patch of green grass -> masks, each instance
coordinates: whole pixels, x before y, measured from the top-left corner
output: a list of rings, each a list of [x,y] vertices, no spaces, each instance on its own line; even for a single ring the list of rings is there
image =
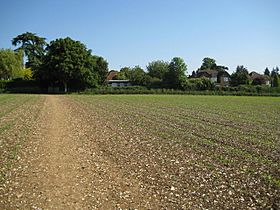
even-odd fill
[[[280,188],[280,179],[278,179],[274,177],[271,175],[265,174],[267,175],[263,175],[263,176],[265,179],[266,180],[270,183]]]

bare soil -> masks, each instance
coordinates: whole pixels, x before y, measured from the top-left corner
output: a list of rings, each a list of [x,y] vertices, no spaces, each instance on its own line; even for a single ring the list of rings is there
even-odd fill
[[[156,198],[152,197],[151,193],[144,190],[143,183],[130,177],[125,176],[117,165],[106,157],[95,144],[91,134],[91,126],[85,118],[85,114],[83,108],[72,102],[67,97],[50,95],[45,97],[44,104],[40,112],[37,124],[33,128],[29,138],[21,148],[18,160],[15,164],[14,169],[1,188],[1,197],[0,209],[115,209],[132,208],[156,209],[159,204]]]
[[[11,118],[15,123],[10,129],[0,133],[0,151],[6,151],[0,156],[6,163],[10,152],[20,144],[19,149],[13,153],[12,166],[8,169],[0,170],[5,172],[4,180],[0,182],[0,210],[19,209],[176,209],[280,209],[279,186],[273,184],[279,179],[272,179],[279,176],[279,146],[273,146],[274,139],[278,143],[278,119],[269,130],[272,142],[261,146],[253,140],[261,141],[263,137],[252,137],[245,142],[242,138],[247,138],[249,131],[254,128],[246,121],[226,120],[228,126],[216,124],[216,114],[211,111],[209,119],[192,108],[186,111],[172,112],[172,110],[181,108],[177,103],[175,107],[162,103],[154,106],[153,102],[141,104],[141,99],[135,98],[140,104],[116,98],[111,101],[111,97],[78,96],[46,95],[40,96],[40,100],[26,103],[0,120],[0,131]],[[211,121],[211,127],[215,127],[215,134],[207,130],[205,125],[207,120]],[[243,154],[251,154],[237,149],[239,144],[253,154],[244,159]],[[272,148],[270,152],[263,152],[262,147]],[[261,147],[258,156],[253,156],[258,147]],[[264,177],[263,174],[272,174],[272,177]],[[258,128],[260,135],[266,132]],[[230,132],[239,132],[232,136]],[[228,129],[228,133],[221,130]],[[223,118],[218,122],[222,123]]]

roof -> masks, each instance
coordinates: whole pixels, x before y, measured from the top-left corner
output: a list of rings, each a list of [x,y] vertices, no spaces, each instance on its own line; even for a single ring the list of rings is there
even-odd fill
[[[112,80],[115,76],[118,76],[116,75],[120,72],[114,71],[110,71],[109,74],[108,74],[106,79],[108,80]]]
[[[260,79],[270,80],[269,76],[260,74],[254,71],[249,74],[251,79],[253,80],[258,79],[259,79],[262,78]]]
[[[197,75],[198,77],[202,76],[213,77],[217,77],[218,73],[218,71],[216,70],[206,69],[208,70],[198,70]]]

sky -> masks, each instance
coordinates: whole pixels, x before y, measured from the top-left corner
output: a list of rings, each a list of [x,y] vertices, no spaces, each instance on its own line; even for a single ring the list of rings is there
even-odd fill
[[[70,37],[83,43],[97,55],[104,57],[109,62],[109,68],[118,70],[122,67],[128,66],[132,67],[138,65],[145,69],[149,62],[156,60],[170,61],[174,57],[182,57],[187,65],[189,74],[200,67],[204,57],[210,57],[215,59],[219,65],[227,66],[232,73],[238,65],[244,65],[250,71],[263,72],[267,66],[270,70],[276,66],[280,66],[280,0],[23,0],[0,0],[0,48],[14,48],[11,43],[11,39],[25,32],[32,32],[47,39],[47,42],[60,38]]]

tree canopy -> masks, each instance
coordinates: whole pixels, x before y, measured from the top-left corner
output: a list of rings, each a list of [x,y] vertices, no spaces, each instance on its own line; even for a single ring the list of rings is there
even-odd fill
[[[203,59],[203,62],[200,68],[200,70],[215,69],[217,65],[216,64],[216,60],[212,58],[207,57]]]
[[[14,52],[13,50],[9,49],[0,49],[0,79],[6,79],[4,80],[20,77],[22,76],[23,60],[23,51],[21,50]]]
[[[279,70],[278,66],[274,68],[273,68],[271,72],[272,82],[272,86],[275,87],[279,87],[280,86],[279,81]]]
[[[244,85],[249,84],[249,76],[247,68],[245,68],[242,64],[241,66],[237,66],[236,71],[237,72],[234,72],[231,76],[231,85],[236,86],[240,85]]]
[[[147,69],[148,75],[154,78],[159,78],[157,79],[163,80],[164,76],[168,71],[169,63],[164,61],[158,60],[157,61],[153,61],[151,62],[147,65]]]
[[[171,61],[168,67],[168,71],[164,76],[164,81],[169,87],[174,88],[182,88],[182,87],[186,80],[186,76],[187,66],[182,58],[178,57],[174,57]]]
[[[264,72],[264,75],[270,76],[270,72],[268,68],[266,68]]]
[[[47,53],[44,57],[39,73],[37,76],[41,81],[47,81],[51,85],[59,84],[63,84],[63,85],[66,92],[70,82],[81,88],[88,86],[90,87],[98,85],[98,80],[100,83],[103,79],[103,75],[99,76],[99,73],[103,71],[107,68],[107,63],[103,60],[98,57],[91,55],[91,51],[87,49],[85,45],[78,41],[75,41],[68,37],[63,39],[56,39],[55,41],[51,41],[50,45],[47,48]]]
[[[228,67],[220,65],[218,65],[216,64],[216,60],[212,58],[207,57],[203,59],[203,62],[200,68],[198,69],[201,70],[216,70],[220,72],[223,71],[228,70]]]
[[[42,61],[43,57],[45,53],[45,48],[47,44],[45,40],[47,39],[38,36],[34,33],[28,32],[26,32],[12,39],[12,44],[15,46],[21,45],[16,49],[19,50],[23,50],[25,55],[27,56],[28,60],[26,64],[26,67],[31,67],[34,71],[38,68]]]

